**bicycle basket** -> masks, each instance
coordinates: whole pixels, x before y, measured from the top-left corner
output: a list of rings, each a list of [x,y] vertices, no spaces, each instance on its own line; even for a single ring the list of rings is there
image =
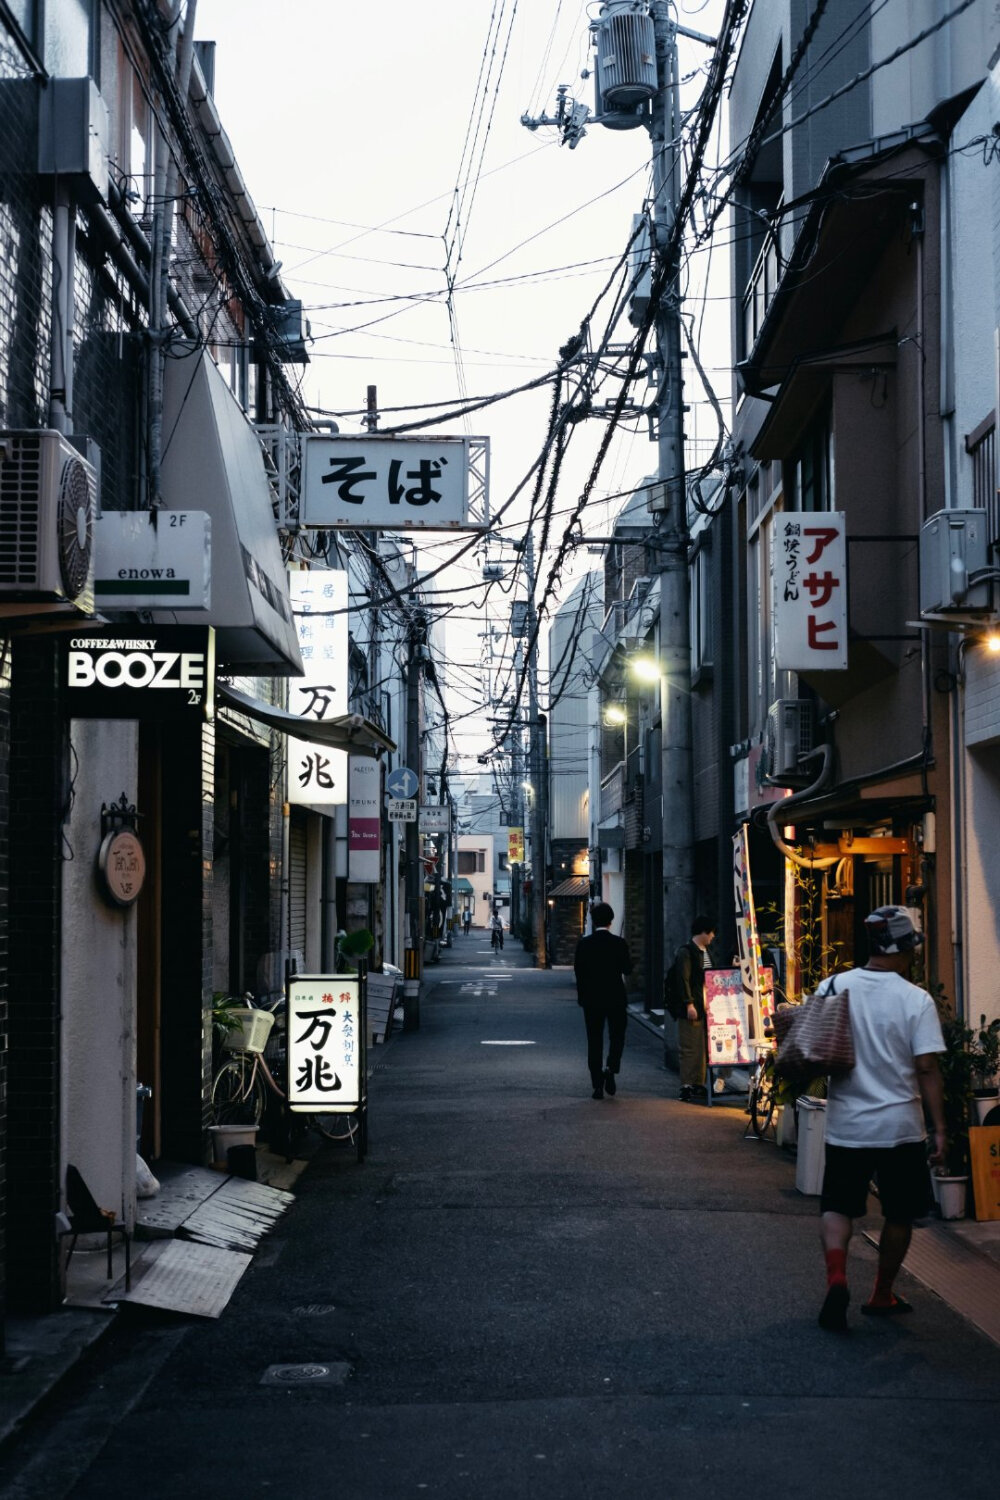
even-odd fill
[[[230,1013],[239,1024],[237,1028],[226,1033],[223,1044],[227,1050],[254,1053],[263,1052],[269,1033],[274,1023],[274,1015],[266,1010],[245,1008],[247,1009],[233,1009]]]

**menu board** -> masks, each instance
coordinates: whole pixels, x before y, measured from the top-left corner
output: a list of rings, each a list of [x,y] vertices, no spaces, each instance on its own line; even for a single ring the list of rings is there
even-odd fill
[[[720,969],[705,970],[705,1000],[708,1064],[709,1068],[729,1066],[749,1065],[753,1059],[748,1043],[755,1033],[750,1017],[740,968]],[[773,1011],[773,970],[760,967],[761,1012],[766,1015]]]

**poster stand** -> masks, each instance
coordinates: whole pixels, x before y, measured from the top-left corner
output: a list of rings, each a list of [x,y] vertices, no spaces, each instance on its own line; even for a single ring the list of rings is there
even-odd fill
[[[773,1011],[773,970],[762,967],[755,968],[759,987],[756,993],[747,994],[741,967],[705,969],[705,1023],[707,1104],[712,1106],[714,1077],[716,1071],[738,1067],[753,1068],[755,1061],[754,1049],[764,1037],[766,1022]]]

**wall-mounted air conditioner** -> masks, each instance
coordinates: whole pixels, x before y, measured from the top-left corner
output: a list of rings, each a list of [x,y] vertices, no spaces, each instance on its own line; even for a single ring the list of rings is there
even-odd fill
[[[974,574],[988,569],[988,514],[983,508],[941,510],[922,525],[919,546],[920,582],[920,608],[922,614],[983,612],[990,609],[992,589],[989,581],[969,582]]]
[[[41,175],[72,177],[78,188],[85,184],[102,200],[107,200],[109,181],[108,155],[110,134],[108,109],[95,81],[88,77],[48,79],[40,95],[38,169]]]
[[[82,614],[94,613],[94,529],[97,515],[98,491],[96,471],[60,432],[49,430],[0,432],[0,601],[34,601],[67,606]]]
[[[813,750],[813,707],[810,700],[794,699],[781,699],[771,704],[765,728],[761,770],[767,778],[782,785],[805,784],[811,779],[811,772],[800,764],[802,757]]]

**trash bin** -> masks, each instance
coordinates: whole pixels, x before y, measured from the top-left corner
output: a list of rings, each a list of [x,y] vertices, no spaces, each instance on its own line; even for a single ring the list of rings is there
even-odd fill
[[[136,1149],[137,1153],[141,1152],[141,1140],[144,1106],[146,1100],[151,1097],[152,1089],[148,1086],[138,1083],[136,1093]]]
[[[826,1100],[803,1096],[797,1100],[797,1151],[795,1184],[798,1191],[805,1195],[816,1196],[821,1195],[825,1161],[825,1122]]]

